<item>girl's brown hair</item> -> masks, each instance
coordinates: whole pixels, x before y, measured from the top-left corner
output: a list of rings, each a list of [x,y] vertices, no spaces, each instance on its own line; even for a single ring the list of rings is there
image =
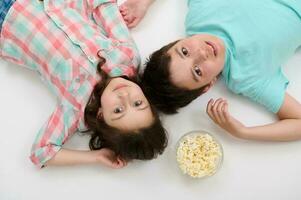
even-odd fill
[[[154,117],[153,123],[148,127],[133,131],[126,131],[117,129],[106,124],[103,118],[98,117],[98,111],[101,106],[101,101],[100,103],[101,96],[110,79],[101,69],[101,67],[105,62],[104,58],[97,66],[97,70],[101,77],[101,81],[96,84],[85,109],[84,118],[91,134],[91,138],[89,142],[89,146],[91,150],[95,150],[103,148],[108,148],[115,152],[116,155],[126,159],[132,159],[147,160],[155,158],[158,154],[162,154],[166,146],[168,141],[166,132],[160,120],[157,112],[154,107],[150,105],[152,113]],[[136,77],[130,78],[123,77],[136,83]]]

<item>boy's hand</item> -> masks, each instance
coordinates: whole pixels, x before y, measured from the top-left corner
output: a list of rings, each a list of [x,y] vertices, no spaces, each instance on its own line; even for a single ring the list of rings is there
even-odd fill
[[[105,148],[102,149],[94,151],[97,161],[106,166],[111,167],[109,168],[119,169],[124,167],[127,165],[127,161],[118,156],[116,156],[114,152],[112,150]]]
[[[222,128],[227,131],[234,136],[241,138],[243,138],[243,132],[245,131],[246,127],[240,122],[231,116],[228,111],[228,106],[227,101],[220,98],[215,101],[212,99],[208,102],[207,107],[207,113],[212,120],[218,125]]]
[[[128,27],[131,28],[135,27],[142,19],[145,15],[148,8],[154,0],[128,0],[122,4],[119,8],[121,14]]]

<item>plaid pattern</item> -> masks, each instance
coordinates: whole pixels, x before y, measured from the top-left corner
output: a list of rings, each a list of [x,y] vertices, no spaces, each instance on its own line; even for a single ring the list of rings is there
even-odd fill
[[[34,0],[18,0],[13,5],[3,24],[0,41],[0,53],[1,57],[34,70],[38,72],[43,80],[58,98],[58,105],[52,114],[39,132],[32,147],[31,158],[32,162],[41,167],[59,151],[66,140],[75,132],[85,130],[84,115],[85,106],[94,86],[99,80],[96,69],[100,56],[104,57],[107,61],[102,69],[111,76],[118,76],[122,75],[131,76],[135,74],[140,61],[139,54],[114,0],[46,0],[42,1]]]
[[[15,1],[16,0],[1,0],[0,3],[0,32],[1,30],[2,24],[8,11],[12,5]]]

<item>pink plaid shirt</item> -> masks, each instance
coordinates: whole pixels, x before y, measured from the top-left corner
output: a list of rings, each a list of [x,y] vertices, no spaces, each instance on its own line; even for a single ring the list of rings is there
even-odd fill
[[[140,62],[138,51],[120,14],[115,0],[46,0],[42,1],[36,0],[17,0],[8,12],[2,27],[0,41],[0,56],[15,63],[23,65],[38,72],[42,79],[51,89],[58,98],[58,104],[56,108],[39,132],[33,145],[30,158],[37,166],[41,167],[59,151],[66,140],[77,131],[86,130],[84,119],[84,110],[95,84],[100,80],[96,69],[100,56],[105,58],[107,62],[102,69],[111,76],[118,76],[122,75],[131,76],[135,74]]]

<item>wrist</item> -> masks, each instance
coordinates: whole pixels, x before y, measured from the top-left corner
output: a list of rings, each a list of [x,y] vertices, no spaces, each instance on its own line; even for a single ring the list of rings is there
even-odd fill
[[[103,156],[101,151],[99,150],[92,150],[91,153],[92,154],[91,159],[93,163],[102,163],[103,159]]]

